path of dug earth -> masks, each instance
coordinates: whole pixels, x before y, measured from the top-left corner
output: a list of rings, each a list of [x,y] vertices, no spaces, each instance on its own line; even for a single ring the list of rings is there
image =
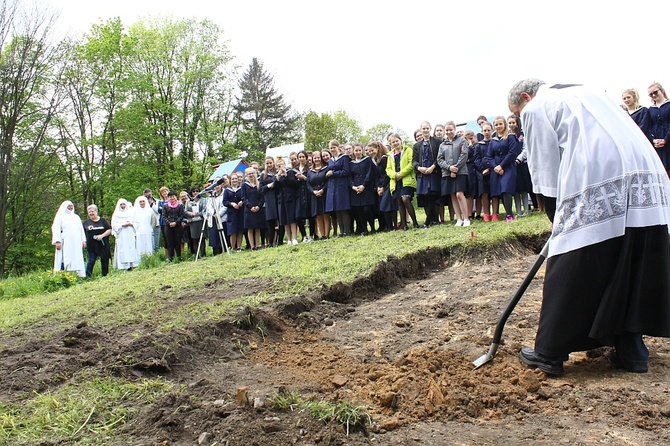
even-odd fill
[[[670,443],[670,341],[663,339],[647,338],[651,356],[648,374],[632,374],[611,368],[607,360],[608,348],[571,355],[562,378],[550,378],[521,364],[516,355],[522,345],[532,345],[538,318],[544,268],[539,272],[506,325],[502,344],[494,360],[475,371],[472,361],[487,352],[496,320],[535,259],[535,252],[516,245],[464,259],[454,256],[444,265],[432,267],[386,294],[372,291],[362,295],[349,292],[346,299],[321,300],[322,295],[304,296],[248,313],[246,330],[228,322],[173,334],[174,353],[161,359],[165,366],[134,370],[135,375],[160,374],[186,388],[184,392],[167,395],[155,407],[144,408],[136,419],[124,428],[130,445],[347,445],[546,444],[660,445]],[[268,399],[279,392],[298,394],[302,400],[344,401],[366,406],[372,423],[348,433],[337,423],[324,424],[301,410],[276,411],[268,407]],[[152,353],[147,346],[157,344],[155,340],[124,346],[151,363]],[[239,406],[235,400],[237,387],[247,386],[251,405]],[[112,333],[96,333],[96,343],[114,339]],[[402,275],[397,263],[388,273]],[[217,288],[213,287],[208,298],[216,298]]]

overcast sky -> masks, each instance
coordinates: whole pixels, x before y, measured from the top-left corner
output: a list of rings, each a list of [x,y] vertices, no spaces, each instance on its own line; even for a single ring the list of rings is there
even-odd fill
[[[670,2],[661,0],[611,1],[592,0],[532,1],[462,1],[340,0],[333,2],[294,0],[110,0],[106,1],[60,0],[42,0],[60,12],[59,26],[73,37],[80,36],[96,23],[118,15],[127,26],[145,17],[206,18],[220,25],[236,63],[245,70],[253,57],[257,57],[274,77],[277,89],[296,110],[330,113],[341,109],[360,121],[365,129],[384,122],[412,134],[423,119],[434,125],[450,120],[461,122],[475,119],[477,115],[508,115],[506,96],[512,84],[523,78],[537,77],[549,82],[582,83],[607,92],[618,102],[625,88],[636,87],[640,92],[642,105],[650,105],[646,87],[655,80],[670,89],[670,65],[667,23],[670,16]]]

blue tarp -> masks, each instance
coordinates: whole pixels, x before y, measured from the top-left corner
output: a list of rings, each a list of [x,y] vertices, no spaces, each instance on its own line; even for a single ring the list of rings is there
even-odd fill
[[[209,181],[220,177],[224,174],[229,175],[234,172],[243,172],[248,167],[248,163],[243,159],[235,160],[220,164],[210,176]]]

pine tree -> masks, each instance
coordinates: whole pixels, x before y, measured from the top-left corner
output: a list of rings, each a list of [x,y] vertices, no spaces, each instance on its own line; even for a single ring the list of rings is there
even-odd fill
[[[267,148],[298,142],[301,137],[300,127],[301,121],[300,115],[292,111],[291,106],[285,103],[284,97],[275,90],[273,77],[263,69],[263,64],[254,57],[247,70],[243,75],[239,83],[240,96],[236,98],[237,102],[235,108],[239,125],[237,141],[238,149],[248,151],[247,159],[262,162]]]

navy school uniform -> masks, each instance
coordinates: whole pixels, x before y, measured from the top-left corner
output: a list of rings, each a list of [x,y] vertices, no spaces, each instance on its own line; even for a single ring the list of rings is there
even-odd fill
[[[467,149],[468,153],[466,164],[468,172],[468,187],[464,194],[468,197],[479,197],[481,194],[479,190],[479,182],[475,165],[474,161],[475,151],[475,145],[468,145]]]
[[[310,209],[312,217],[325,214],[326,212],[325,208],[327,184],[328,180],[326,176],[326,173],[329,167],[325,166],[318,170],[313,169],[308,172],[307,189],[311,198]],[[313,193],[316,191],[323,191],[323,193],[318,197]]]
[[[659,107],[649,107],[650,129],[649,128],[651,139],[666,139],[666,146],[655,149],[667,171],[670,170],[670,101],[667,101]]]
[[[278,201],[277,192],[279,188],[276,182],[276,177],[274,173],[263,173],[259,178],[260,189],[264,199],[264,205],[265,221],[274,221],[278,220]],[[272,187],[268,186],[272,185]]]
[[[637,109],[637,110],[630,114],[630,116],[651,142],[653,138],[651,138],[651,119],[649,109],[645,107],[641,107]]]
[[[327,186],[326,199],[326,212],[349,211],[351,206],[350,201],[349,187],[350,183],[350,157],[342,153],[340,156],[330,161],[329,165],[329,169],[333,174],[329,178]]]
[[[292,170],[288,170],[285,176],[278,177],[277,183],[280,187],[278,192],[280,196],[278,204],[279,209],[279,225],[285,225],[297,222],[296,221],[296,202],[299,184],[297,179],[295,177],[295,172]]]
[[[374,173],[375,169],[371,159],[368,156],[358,161],[352,160],[350,163],[350,172],[351,172],[349,189],[350,197],[350,206],[355,207],[374,206],[376,203],[376,193],[374,179],[375,175]],[[353,186],[359,186],[364,185],[364,191],[359,194],[352,189]]]
[[[519,143],[515,135],[509,134],[507,138],[503,139],[492,138],[488,146],[488,151],[487,158],[489,162],[488,165],[491,169],[490,178],[490,195],[493,197],[500,196],[504,193],[514,194],[516,190],[516,181],[517,177],[516,168],[516,158],[520,152]],[[499,175],[492,170],[499,165],[504,169],[504,175]]]
[[[242,184],[242,194],[244,206],[244,229],[265,229],[266,225],[265,214],[263,208],[264,201],[262,193],[259,187],[256,187],[246,181]],[[260,209],[256,212],[252,212],[252,207],[257,207]]]
[[[223,198],[223,203],[227,208],[227,223],[226,221],[227,233],[230,235],[243,232],[244,226],[244,208],[235,209],[232,205],[232,203],[237,203],[242,201],[242,188],[235,190],[231,187],[224,189]]]
[[[437,166],[431,175],[426,175],[422,174],[418,171],[418,167],[429,167],[436,164],[437,156],[439,151],[440,141],[438,138],[431,136],[429,142],[420,141],[414,144],[413,149],[413,157],[412,161],[417,180],[417,200],[424,195],[432,195],[439,196],[441,193],[441,169]],[[423,203],[419,203],[419,206],[423,206]]]
[[[396,198],[392,197],[390,190],[390,180],[386,172],[386,167],[388,162],[393,162],[388,155],[384,155],[377,167],[378,174],[377,179],[377,187],[383,187],[383,193],[381,197],[378,197],[379,212],[394,212],[399,210]]]
[[[293,169],[294,173],[298,182],[298,186],[296,196],[296,204],[295,209],[296,215],[296,219],[301,220],[311,217],[311,213],[310,209],[311,201],[310,195],[307,187],[307,178],[303,180],[296,177],[298,173],[302,173],[306,178],[309,172],[306,169],[304,172],[297,169]]]
[[[516,156],[519,161],[516,166],[517,170],[516,193],[528,193],[532,192],[532,182],[527,161],[526,159],[519,160],[519,155]],[[522,132],[519,138],[519,143],[521,148],[523,149],[524,139],[524,135]]]
[[[490,174],[484,175],[483,173],[488,167],[486,155],[488,151],[488,141],[481,140],[476,145],[475,143],[473,160],[477,176],[478,189],[476,198],[480,198],[483,193],[490,193]]]

